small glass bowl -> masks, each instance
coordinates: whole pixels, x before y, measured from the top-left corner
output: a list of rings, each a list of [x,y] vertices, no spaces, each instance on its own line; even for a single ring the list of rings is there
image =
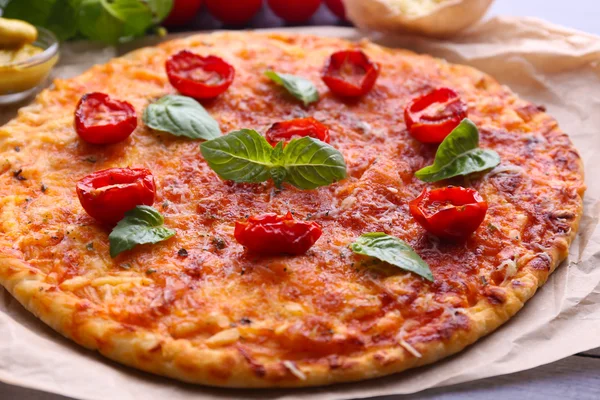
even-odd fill
[[[0,65],[0,104],[8,104],[17,102],[22,100],[34,93],[39,86],[45,82],[53,66],[57,63],[59,56],[59,44],[55,35],[50,31],[41,27],[36,27],[38,32],[38,39],[32,44],[37,47],[42,48],[44,51],[31,57],[25,61]]]

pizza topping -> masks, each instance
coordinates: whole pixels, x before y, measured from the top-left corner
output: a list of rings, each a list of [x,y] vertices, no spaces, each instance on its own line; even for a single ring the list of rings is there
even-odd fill
[[[363,234],[354,242],[349,246],[354,253],[373,257],[404,270],[412,272],[430,281],[434,280],[433,275],[427,263],[405,242],[397,237],[391,236],[381,232],[373,232]]]
[[[125,140],[135,129],[137,125],[137,117],[134,107],[128,102],[111,99],[109,96],[103,93],[95,92],[83,95],[77,106],[75,114],[75,128],[78,135],[87,142],[93,144],[113,144]]]
[[[173,237],[176,232],[163,226],[164,222],[163,216],[154,208],[146,205],[140,205],[126,212],[124,217],[113,229],[109,236],[110,250],[110,256],[113,258],[123,252],[131,249],[140,244],[154,244]],[[147,273],[155,272],[155,270],[151,271],[150,268]]]
[[[143,119],[144,123],[149,127],[153,129],[170,133],[176,136],[182,136],[194,139],[202,139],[209,140],[221,136],[221,131],[218,123],[205,109],[202,105],[195,100],[189,97],[178,95],[166,95],[155,102],[148,105],[144,112]]]
[[[321,227],[316,222],[295,220],[289,211],[285,216],[269,213],[256,216],[252,216],[245,222],[236,222],[234,234],[237,241],[253,253],[265,255],[271,255],[288,254],[297,255],[304,254],[318,240],[322,233]]]
[[[166,70],[170,83],[182,94],[198,99],[211,99],[216,97],[225,92],[232,83],[235,75],[235,68],[220,58],[212,55],[204,57],[186,50],[182,50],[169,58],[166,63]]]
[[[334,52],[328,60],[322,73],[322,79],[324,82],[334,94],[344,97],[358,97],[367,94],[373,87],[378,77],[380,69],[379,65],[370,61],[367,55],[360,50],[349,50]]]
[[[410,211],[415,220],[430,233],[440,238],[452,240],[461,240],[466,238],[474,232],[484,220],[488,207],[487,203],[476,190],[468,188],[450,186],[429,191],[425,189],[419,197],[410,202]]]
[[[310,137],[305,137],[298,139],[293,139],[284,147],[281,141],[273,148],[264,137],[254,130],[245,129],[205,142],[201,144],[201,152],[210,167],[223,179],[238,182],[263,182],[271,178],[279,188],[284,181],[300,189],[314,189],[321,186],[325,186],[346,177],[346,165],[342,154],[330,145]]]
[[[433,165],[428,166],[417,171],[414,175],[419,179],[426,182],[434,182],[458,176],[468,175],[472,173],[484,171],[496,167],[500,162],[500,156],[493,150],[479,148],[479,132],[475,124],[468,119],[464,119],[443,141],[438,147]]]
[[[460,98],[456,92],[448,88],[438,88],[422,96],[413,99],[407,106],[404,111],[405,122],[410,133],[414,138],[424,143],[440,143],[459,125],[461,121],[467,117],[467,106]]]
[[[274,148],[278,142],[283,141],[285,145],[291,139],[303,137],[312,137],[326,143],[330,142],[329,132],[328,128],[312,117],[301,118],[280,122],[274,123],[266,133],[266,139]]]
[[[264,72],[264,74],[270,79],[277,84],[284,87],[289,93],[302,102],[306,106],[319,100],[319,94],[315,85],[309,80],[305,78],[289,74],[280,73],[270,70]]]
[[[76,190],[81,204],[87,213],[98,221],[108,225],[114,225],[124,217],[125,213],[138,205],[152,205],[155,197],[155,185],[152,173],[148,169],[114,168],[95,172],[78,181]]]

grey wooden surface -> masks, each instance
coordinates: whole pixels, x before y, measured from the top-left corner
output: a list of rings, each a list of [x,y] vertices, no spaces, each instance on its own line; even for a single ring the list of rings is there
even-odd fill
[[[526,371],[438,389],[433,389],[413,395],[380,397],[372,400],[397,400],[436,399],[444,400],[475,399],[563,400],[593,400],[600,399],[600,348],[567,358],[554,363]],[[600,0],[572,0],[568,2],[556,0],[496,0],[488,15],[502,15],[535,16],[558,24],[600,35]],[[68,400],[65,397],[14,387],[0,383],[0,400]],[[252,21],[252,26],[281,26],[281,22],[268,12],[264,12]],[[340,23],[323,8],[309,23],[314,24],[325,25]],[[221,28],[217,22],[204,16],[200,16],[191,28]]]

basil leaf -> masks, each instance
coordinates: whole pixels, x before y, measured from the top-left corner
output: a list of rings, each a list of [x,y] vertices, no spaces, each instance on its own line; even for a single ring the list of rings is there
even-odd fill
[[[218,122],[206,111],[202,105],[195,100],[189,97],[178,95],[168,95],[147,106],[143,115],[143,120],[146,125],[153,129],[167,132],[177,136],[184,136],[193,139],[203,139],[210,140],[221,136],[221,131]]]
[[[319,94],[314,84],[309,80],[305,78],[289,74],[279,73],[269,70],[268,70],[263,74],[279,85],[283,86],[287,91],[295,97],[303,102],[305,106],[319,100]]]
[[[308,137],[291,140],[284,149],[282,141],[273,148],[257,131],[245,129],[205,142],[201,144],[201,152],[210,167],[223,179],[238,182],[262,182],[272,178],[277,187],[286,182],[301,189],[312,189],[329,184],[346,177],[346,166],[342,154],[331,146],[318,140]]]
[[[123,252],[131,249],[140,244],[157,243],[167,239],[175,235],[175,231],[167,228],[163,226],[164,220],[161,214],[155,208],[148,206],[139,206],[127,212],[122,220],[113,229],[109,236],[110,250],[110,256],[114,258],[119,254]]]
[[[267,180],[270,175],[270,171],[273,166],[271,159],[273,149],[266,139],[254,130],[244,129],[239,131],[235,131],[228,134],[201,144],[201,152],[210,167],[223,179],[238,182],[262,182]]]
[[[350,247],[354,253],[374,257],[397,267],[414,273],[430,281],[434,281],[433,275],[427,263],[406,243],[400,239],[380,232],[374,232],[372,233],[366,233],[360,236]]]
[[[478,148],[479,144],[479,132],[475,124],[468,119],[464,119],[444,140],[438,147],[433,165],[428,166],[417,171],[414,175],[419,179],[426,182],[434,182],[452,177],[465,175],[490,169],[496,166],[500,163],[500,157],[495,151],[491,150]]]
[[[296,187],[303,189],[312,189],[330,184],[346,177],[346,165],[343,156],[338,150],[327,144],[311,137],[305,137],[290,141],[284,149],[281,164],[285,167],[287,174],[285,181]]]
[[[78,28],[84,35],[93,40],[103,41],[107,43],[116,44],[121,40],[143,35],[148,28],[153,24],[153,13],[142,1],[136,0],[81,0],[79,8],[79,15]]]
[[[154,22],[158,23],[165,19],[169,14],[172,9],[174,4],[174,0],[146,0],[146,6],[149,7],[154,17]]]
[[[173,0],[0,0],[0,6],[3,10],[3,17],[24,20],[33,24],[44,27],[54,32],[61,41],[80,35],[86,36],[91,39],[113,44],[137,36],[141,36],[152,26],[157,24],[167,16],[173,5]]]

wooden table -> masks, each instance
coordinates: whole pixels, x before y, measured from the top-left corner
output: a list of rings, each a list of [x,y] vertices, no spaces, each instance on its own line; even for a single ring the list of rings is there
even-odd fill
[[[452,400],[467,399],[480,399],[563,400],[593,400],[600,399],[600,349],[575,355],[557,362],[526,371],[438,389],[433,389],[413,395],[381,397],[373,400],[386,400],[397,399],[401,400],[432,399]],[[567,7],[563,1],[541,0],[498,0],[492,7],[489,15],[504,15],[535,16],[562,25],[600,35],[600,2],[596,0],[570,0]],[[10,386],[0,383],[0,400],[68,400],[64,397]],[[264,10],[250,22],[250,27],[272,27],[285,26],[280,20],[268,11]],[[222,27],[219,23],[205,14],[200,14],[193,23],[180,30],[218,29]],[[323,7],[308,23],[312,25],[344,25]]]

